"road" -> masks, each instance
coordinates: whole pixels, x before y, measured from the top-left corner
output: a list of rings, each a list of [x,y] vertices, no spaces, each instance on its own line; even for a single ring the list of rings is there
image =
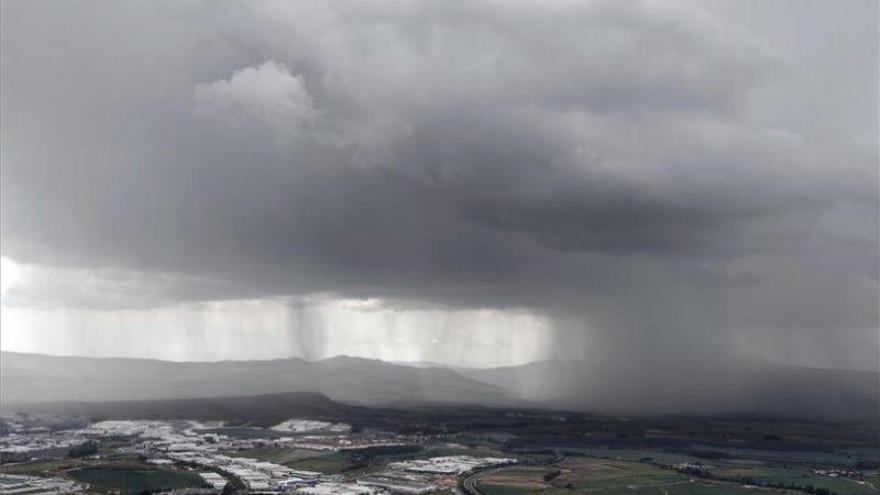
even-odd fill
[[[494,469],[478,472],[469,476],[462,481],[462,487],[457,487],[457,495],[484,495],[479,490],[477,486],[479,481],[484,474],[501,469],[501,468]]]
[[[456,495],[486,495],[478,489],[478,485],[481,478],[487,474],[507,468],[511,468],[510,464],[479,471],[470,475],[462,481],[462,486],[456,488]],[[564,461],[565,457],[560,455],[557,451],[555,458],[539,462],[519,463],[515,466],[526,466],[549,465],[555,464]]]

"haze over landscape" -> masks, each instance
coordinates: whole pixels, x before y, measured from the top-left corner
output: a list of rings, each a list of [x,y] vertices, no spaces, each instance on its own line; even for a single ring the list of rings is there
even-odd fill
[[[876,418],[878,388],[878,127],[877,2],[846,2],[511,2],[91,2],[2,2],[2,299],[3,401],[161,399],[313,391],[349,403],[444,402],[542,405],[617,412],[748,412],[815,417]]]
[[[0,0],[0,495],[880,495],[880,2],[871,0]]]

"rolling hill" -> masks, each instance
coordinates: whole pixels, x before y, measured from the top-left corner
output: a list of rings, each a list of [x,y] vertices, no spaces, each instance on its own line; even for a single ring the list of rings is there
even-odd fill
[[[798,418],[877,422],[880,411],[880,374],[872,371],[824,369],[781,365],[759,360],[717,362],[713,367],[689,366],[687,362],[678,362],[657,366],[623,363],[562,360],[536,362],[519,366],[485,369],[458,369],[459,373],[479,381],[506,389],[514,398],[538,402],[548,407],[630,414],[682,413],[686,414],[743,413]],[[701,369],[700,374],[694,374],[692,369]]]
[[[314,392],[326,395],[329,399],[356,404],[423,403],[498,404],[509,401],[506,392],[501,388],[465,377],[451,370],[436,368],[422,369],[385,363],[381,361],[341,356],[313,362],[295,358],[265,361],[229,361],[205,363],[183,363],[142,359],[65,357],[3,352],[0,356],[0,399],[5,404],[59,401],[110,401],[230,397],[292,392]]]
[[[84,403],[222,398],[309,392],[319,394],[329,401],[365,406],[447,404],[494,406],[517,406],[627,414],[695,414],[740,413],[811,419],[877,422],[880,411],[880,374],[869,371],[835,370],[785,366],[762,361],[719,361],[710,369],[680,360],[659,365],[569,360],[535,362],[518,366],[485,369],[447,368],[434,363],[394,364],[374,360],[341,356],[314,362],[296,358],[265,361],[230,361],[207,363],[183,363],[141,359],[62,357],[4,352],[0,357],[0,400],[4,406],[27,403],[66,402]],[[703,370],[698,376],[692,372],[693,368]]]

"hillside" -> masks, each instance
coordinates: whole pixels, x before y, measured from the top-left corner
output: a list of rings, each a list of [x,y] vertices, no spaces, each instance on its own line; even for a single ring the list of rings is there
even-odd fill
[[[62,357],[4,352],[0,364],[0,398],[5,406],[24,403],[148,401],[178,399],[201,399],[309,392],[324,395],[326,400],[370,406],[394,404],[465,404],[495,406],[524,405],[552,409],[565,409],[628,414],[694,414],[741,413],[823,420],[877,421],[880,377],[876,372],[820,369],[777,365],[762,361],[728,361],[716,363],[710,370],[681,360],[657,365],[569,360],[535,362],[518,366],[486,369],[444,368],[436,364],[413,366],[343,356],[312,362],[296,358],[267,361],[230,361],[210,363],[182,363],[140,359]]]
[[[0,398],[4,404],[28,402],[69,401],[109,401],[230,397],[292,392],[314,392],[323,394],[332,400],[361,404],[383,404],[395,402],[486,404],[503,403],[507,397],[503,389],[462,376],[451,370],[438,368],[422,369],[385,363],[381,361],[347,357],[339,357],[313,362],[295,358],[269,361],[229,361],[210,363],[182,363],[140,359],[63,357],[5,352],[0,355]]]
[[[369,408],[348,405],[333,401],[321,394],[309,392],[293,392],[289,393],[238,397],[228,397],[189,399],[166,399],[105,402],[87,402],[73,401],[11,404],[10,409],[19,412],[61,414],[90,418],[94,420],[115,419],[141,419],[164,420],[183,418],[203,420],[224,421],[234,424],[244,424],[260,426],[270,426],[290,418],[290,416],[331,420],[348,420],[353,417],[369,416],[373,410]]]
[[[516,398],[538,402],[547,406],[619,413],[698,413],[745,413],[798,418],[877,422],[880,405],[880,373],[868,371],[823,369],[780,365],[758,360],[717,362],[713,367],[692,366],[685,362],[638,366],[631,363],[593,362],[569,360],[537,362],[519,366],[488,369],[460,369],[459,372],[471,378],[506,389]]]

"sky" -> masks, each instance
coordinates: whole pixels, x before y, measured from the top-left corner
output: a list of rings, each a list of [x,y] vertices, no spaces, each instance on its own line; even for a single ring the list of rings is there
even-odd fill
[[[164,1],[2,1],[0,236],[2,271],[0,346],[4,350],[69,355],[146,357],[184,361],[354,355],[393,361],[427,361],[485,368],[548,359],[623,359],[644,362],[699,356],[707,366],[717,359],[746,358],[826,368],[877,369],[880,335],[878,320],[878,2],[869,0],[605,1]]]

